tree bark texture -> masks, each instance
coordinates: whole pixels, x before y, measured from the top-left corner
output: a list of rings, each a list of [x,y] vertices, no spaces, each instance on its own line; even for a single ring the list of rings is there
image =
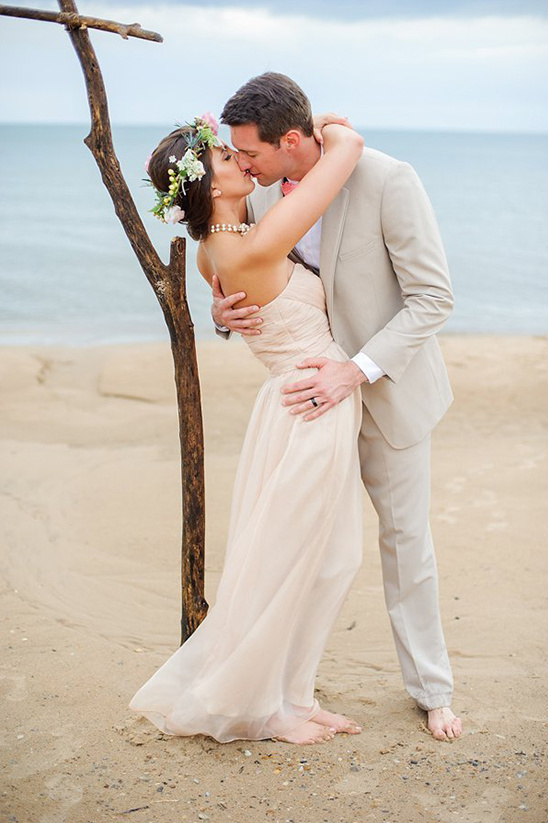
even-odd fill
[[[172,240],[169,265],[162,262],[148,236],[122,173],[113,145],[106,91],[97,58],[86,27],[80,23],[67,24],[67,30],[80,62],[84,74],[91,117],[91,131],[84,140],[94,157],[117,214],[134,252],[161,306],[170,335],[178,408],[181,457],[182,507],[181,589],[182,593],[181,644],[189,637],[205,617],[208,607],[204,597],[205,499],[204,474],[204,451],[200,388],[193,325],[186,296],[185,238],[177,237]],[[74,0],[58,0],[62,14],[74,21],[81,20]],[[137,36],[126,27],[108,20],[109,32],[125,28],[128,35]],[[29,17],[29,9],[21,9],[25,14],[10,15]],[[6,13],[6,7],[0,5],[0,13]]]
[[[4,15],[41,21],[58,23],[71,28],[90,28],[117,33],[125,39],[133,37],[159,42],[163,42],[163,38],[158,33],[142,29],[139,23],[123,24],[108,20],[88,16],[84,16],[71,12],[63,12],[58,13],[48,11],[0,5],[0,14]]]

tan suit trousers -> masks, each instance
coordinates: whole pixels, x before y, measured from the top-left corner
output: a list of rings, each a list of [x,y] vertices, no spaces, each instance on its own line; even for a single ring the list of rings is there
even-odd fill
[[[437,568],[429,522],[430,492],[430,435],[414,445],[404,449],[393,449],[382,435],[367,409],[363,405],[363,420],[359,440],[360,458],[363,482],[379,517],[379,537],[385,598],[406,689],[421,708],[427,710],[451,705],[453,687],[452,675],[439,614]]]

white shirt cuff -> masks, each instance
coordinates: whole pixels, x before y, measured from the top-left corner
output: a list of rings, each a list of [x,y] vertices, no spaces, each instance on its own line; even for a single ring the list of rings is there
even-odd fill
[[[368,356],[364,352],[359,352],[351,359],[366,376],[369,383],[373,383],[381,377],[385,375],[385,372]]]
[[[226,333],[230,331],[228,327],[221,325],[217,323],[213,316],[213,311],[211,311],[211,314],[212,320],[217,331],[224,333]]]

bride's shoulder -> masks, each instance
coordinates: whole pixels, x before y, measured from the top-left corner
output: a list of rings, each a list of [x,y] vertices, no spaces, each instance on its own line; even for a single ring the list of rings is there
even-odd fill
[[[210,283],[214,274],[221,278],[235,276],[245,266],[247,257],[236,237],[224,238],[208,239],[205,244],[202,240],[198,246],[196,262],[201,275]]]
[[[253,239],[253,232],[251,231],[243,237],[227,232],[219,233],[208,239],[205,247],[201,246],[202,254],[212,272],[221,277],[232,277],[244,272],[253,264],[260,251],[260,246],[249,241]],[[201,271],[199,258],[198,265]]]

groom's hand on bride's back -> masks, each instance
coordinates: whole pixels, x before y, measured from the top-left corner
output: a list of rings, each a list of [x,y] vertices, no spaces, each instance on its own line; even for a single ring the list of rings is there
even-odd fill
[[[262,318],[249,318],[260,309],[257,305],[234,309],[235,304],[246,298],[245,292],[239,292],[225,297],[217,276],[213,274],[212,283],[212,297],[213,301],[211,310],[213,319],[218,328],[224,328],[245,335],[257,335],[261,333],[257,327],[262,323]]]

